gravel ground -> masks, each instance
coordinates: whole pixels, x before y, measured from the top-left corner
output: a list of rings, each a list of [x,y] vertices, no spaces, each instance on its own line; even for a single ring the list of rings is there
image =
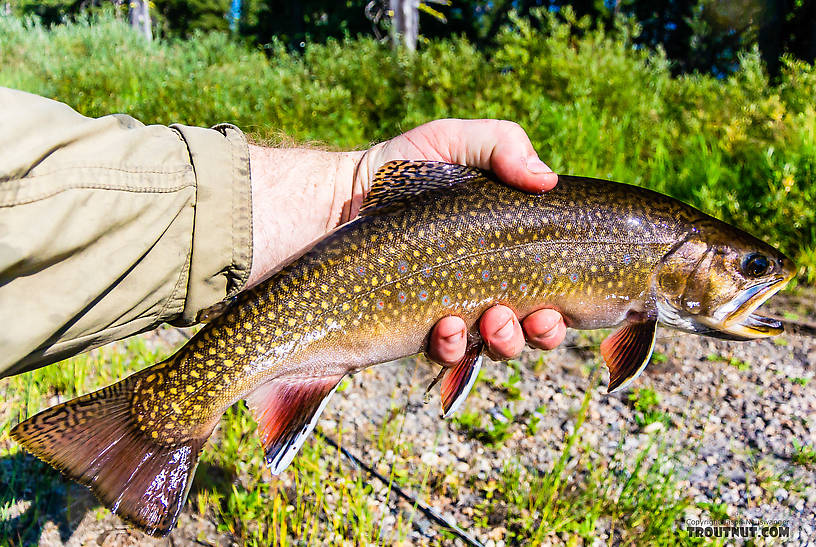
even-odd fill
[[[730,518],[789,519],[797,545],[816,538],[816,480],[812,469],[792,462],[793,439],[816,445],[816,337],[787,333],[778,341],[726,342],[661,330],[656,349],[666,360],[651,365],[632,388],[649,387],[661,398],[658,407],[669,419],[642,427],[627,393],[605,395],[606,372],[592,393],[588,416],[582,430],[581,443],[591,446],[598,458],[612,458],[617,451],[635,455],[657,437],[677,456],[675,472],[681,490],[693,500],[686,519],[707,518],[696,503],[723,503]],[[378,453],[374,442],[383,421],[394,406],[407,412],[400,438],[413,444],[413,466],[428,464],[462,476],[458,499],[431,495],[428,503],[488,546],[503,546],[501,519],[491,531],[472,527],[472,506],[483,498],[480,492],[469,490],[466,479],[474,476],[485,481],[497,477],[503,464],[514,459],[525,465],[548,471],[558,459],[589,381],[588,372],[597,360],[597,353],[585,347],[598,343],[582,334],[571,332],[564,348],[547,353],[528,350],[521,359],[520,399],[511,402],[503,391],[482,380],[471,394],[463,410],[497,416],[508,407],[516,417],[545,405],[536,435],[525,435],[520,428],[499,448],[490,448],[468,437],[457,423],[439,420],[438,388],[429,404],[423,402],[424,391],[438,370],[421,361],[410,359],[375,367],[353,377],[348,388],[333,399],[319,424],[325,432],[336,431],[338,423],[344,428],[343,446],[361,459],[387,472],[386,461],[393,461],[394,455]],[[50,523],[42,530],[41,545],[135,545],[147,542],[145,535],[130,531],[114,516],[98,517],[98,506],[80,487],[75,487],[73,514],[76,519],[66,526]],[[218,534],[214,524],[193,514],[188,506],[176,531],[157,545],[233,544],[231,538]],[[776,310],[796,310],[799,320],[816,322],[813,292],[803,297],[777,297]],[[423,517],[416,518],[409,543],[424,544],[439,541],[435,526]],[[504,364],[485,362],[485,377],[505,382],[511,369]],[[598,539],[607,544],[613,522],[598,523]],[[396,512],[408,508],[391,500],[385,527],[392,523]]]

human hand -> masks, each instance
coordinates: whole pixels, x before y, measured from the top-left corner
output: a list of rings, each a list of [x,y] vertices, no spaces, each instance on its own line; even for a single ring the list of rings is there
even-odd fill
[[[255,285],[273,273],[287,260],[337,226],[355,218],[377,170],[386,162],[397,159],[446,161],[491,170],[505,183],[529,192],[541,192],[551,189],[557,182],[557,177],[538,157],[523,129],[516,123],[497,120],[450,120],[432,121],[364,151],[339,153],[305,149],[268,148],[254,145],[249,146],[252,191],[253,223],[253,261],[247,287]],[[497,305],[484,313],[480,322],[480,332],[487,345],[488,354],[497,359],[509,359],[521,352],[525,342],[542,349],[552,349],[563,341],[566,327],[559,313],[553,310],[539,310],[520,321],[507,306]],[[449,366],[461,360],[467,343],[465,322],[457,316],[440,319],[431,332],[428,356],[443,365]]]
[[[541,192],[549,190],[557,184],[557,175],[539,159],[526,133],[517,123],[499,120],[466,120],[446,119],[427,123],[369,149],[361,159],[356,173],[352,198],[344,212],[344,221],[355,217],[377,171],[385,162],[397,159],[444,161],[491,170],[505,183],[530,192]],[[521,322],[509,307],[498,305],[484,312],[480,321],[480,331],[491,357],[500,360],[512,358],[520,353],[525,343],[543,349],[552,349],[561,343],[565,335],[566,327],[560,314],[556,310],[545,309],[532,313]],[[464,320],[457,316],[448,316],[437,322],[430,335],[428,356],[443,365],[451,366],[463,358],[467,342],[467,330]]]

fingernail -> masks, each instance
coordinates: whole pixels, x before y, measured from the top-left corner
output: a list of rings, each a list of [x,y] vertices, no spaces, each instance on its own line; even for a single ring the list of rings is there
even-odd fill
[[[443,338],[444,341],[451,344],[459,342],[462,339],[463,335],[462,331],[458,331],[448,336],[444,337]]]
[[[494,334],[495,339],[502,341],[508,340],[512,338],[514,331],[513,319],[514,318],[510,317],[501,328],[498,329]]]
[[[555,329],[551,329],[545,333],[532,337],[530,337],[530,341],[536,344],[543,344],[549,341],[554,333]]]
[[[531,156],[533,157],[528,158],[526,164],[527,169],[532,173],[537,174],[549,173],[553,171],[542,161],[536,156]]]

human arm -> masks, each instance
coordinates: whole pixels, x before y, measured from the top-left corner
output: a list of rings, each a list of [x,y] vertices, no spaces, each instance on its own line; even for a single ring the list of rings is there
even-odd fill
[[[202,311],[261,280],[286,259],[339,224],[354,217],[378,165],[396,157],[458,161],[493,169],[501,176],[536,191],[555,181],[552,174],[525,183],[525,172],[510,157],[533,150],[522,130],[509,122],[435,121],[365,151],[339,153],[297,149],[271,149],[248,145],[239,129],[225,124],[212,129],[183,126],[146,126],[125,114],[89,119],[60,103],[18,91],[0,88],[0,115],[4,130],[0,135],[0,325],[0,348],[0,377],[29,370],[166,323],[193,325]],[[500,306],[485,313],[481,326],[494,356],[511,356],[523,347],[521,325],[509,309]],[[429,355],[443,363],[453,362],[464,347],[464,325],[459,318],[444,318],[433,331]],[[542,331],[552,339],[561,318],[533,315],[523,322],[530,341],[541,346]],[[497,135],[483,129],[469,134],[482,140],[454,142],[469,133],[456,124],[505,126]],[[503,325],[510,333],[493,334]]]
[[[91,348],[147,330],[167,321],[180,325],[193,324],[201,310],[236,293],[245,286],[251,265],[252,240],[248,150],[242,132],[233,126],[222,125],[212,129],[183,126],[146,126],[126,114],[87,119],[62,103],[12,89],[0,88],[0,321],[0,377],[43,366]]]

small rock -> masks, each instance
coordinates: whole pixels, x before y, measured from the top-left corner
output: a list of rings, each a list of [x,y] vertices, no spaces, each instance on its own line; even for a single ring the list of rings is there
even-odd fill
[[[788,493],[786,489],[781,487],[774,491],[774,497],[780,502],[788,498]]]
[[[421,462],[426,465],[430,467],[436,467],[439,463],[440,459],[438,455],[434,452],[424,452],[421,457]]]
[[[643,429],[644,433],[650,434],[659,431],[663,429],[663,423],[659,421],[655,421],[648,425]]]

